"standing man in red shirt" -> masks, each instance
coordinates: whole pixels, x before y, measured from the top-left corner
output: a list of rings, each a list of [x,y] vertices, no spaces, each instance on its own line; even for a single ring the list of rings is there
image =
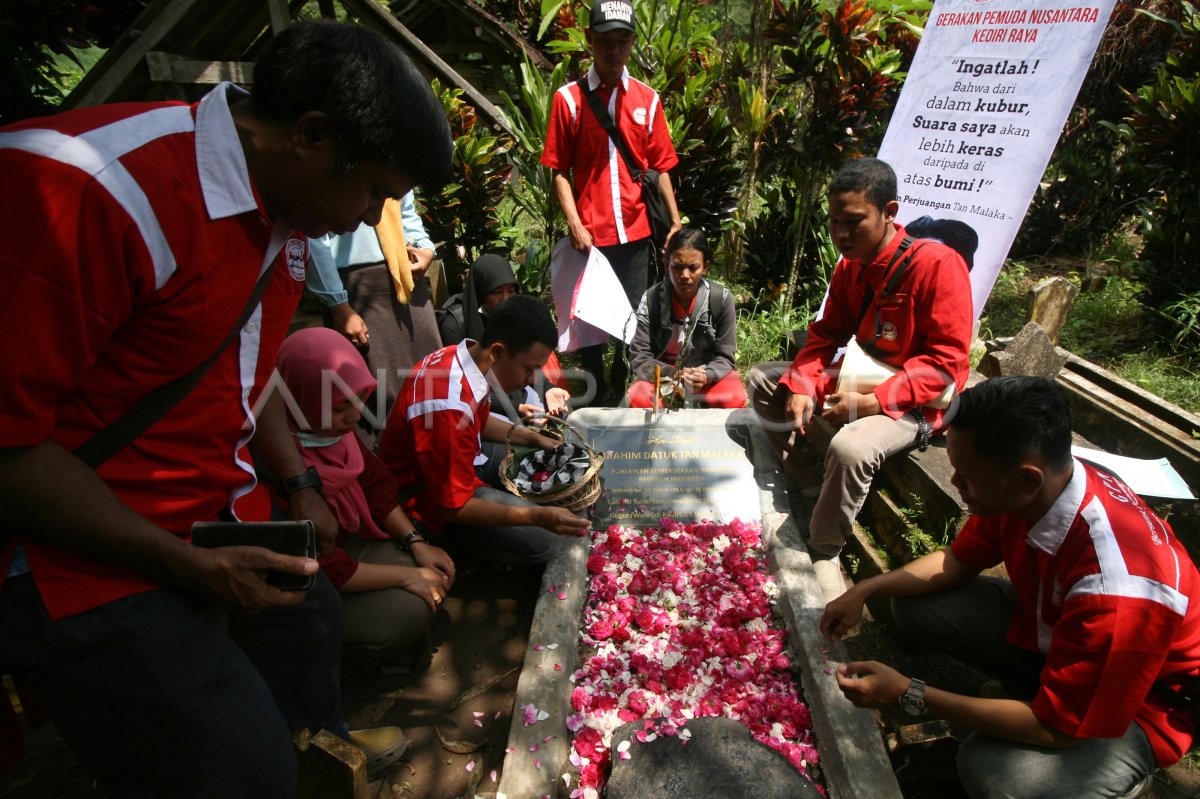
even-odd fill
[[[955,251],[935,240],[912,240],[894,220],[898,211],[896,175],[889,165],[872,157],[849,161],[833,179],[828,193],[830,230],[842,256],[834,270],[821,316],[809,326],[806,344],[791,363],[773,362],[756,366],[747,377],[748,394],[793,483],[805,479],[804,468],[814,469],[804,438],[815,412],[839,427],[827,450],[819,492],[809,525],[809,547],[826,601],[844,590],[838,556],[869,491],[873,476],[886,458],[916,445],[922,446],[943,426],[945,409],[931,406],[951,383],[960,391],[966,382],[972,323],[971,289],[966,265]],[[838,374],[834,358],[853,335],[866,352],[897,371],[871,392],[835,392]]]
[[[878,708],[897,702],[913,716],[926,712],[975,732],[963,742],[957,760],[960,778],[970,797],[1116,797],[1140,795],[1157,768],[1172,765],[1194,744],[1200,689],[1200,574],[1174,533],[1118,477],[1072,457],[1069,406],[1062,390],[1043,378],[1011,377],[991,379],[964,392],[949,429],[948,450],[955,485],[972,516],[950,547],[858,584],[826,606],[820,631],[835,641],[860,621],[865,601],[873,597],[890,597],[899,632],[915,646],[961,658],[1002,678],[1008,698],[979,698],[942,691],[875,661],[847,663],[838,668],[837,683],[855,705]],[[1003,562],[1010,579],[980,576],[980,572]]]
[[[337,527],[289,434],[278,394],[258,402],[304,284],[306,239],[378,222],[385,199],[448,177],[451,147],[447,120],[427,82],[392,44],[358,26],[314,21],[291,26],[272,41],[257,61],[253,94],[223,83],[197,103],[132,103],[86,108],[0,130],[0,215],[6,230],[0,259],[0,337],[13,343],[0,386],[0,666],[49,716],[85,766],[112,796],[290,797],[296,794],[296,763],[290,736],[304,728],[345,733],[340,704],[340,601],[322,575],[308,593],[280,591],[265,580],[268,571],[314,575],[317,561],[253,547],[202,549],[189,543],[191,523],[235,517],[256,479],[242,448],[247,444],[287,488],[291,518],[314,520],[323,549],[332,544]],[[211,356],[211,364],[188,393],[104,459],[81,454],[90,442],[156,388],[191,374]],[[12,708],[0,705],[5,750],[15,742]],[[260,303],[251,302],[261,274],[267,282]],[[397,754],[402,738],[370,752]],[[357,739],[371,749],[388,736]]]
[[[648,285],[651,256],[651,231],[640,183],[634,179],[618,150],[590,107],[584,88],[601,100],[640,168],[659,171],[658,185],[669,212],[672,224],[666,240],[682,227],[669,173],[678,163],[657,91],[630,76],[626,67],[636,40],[634,9],[630,0],[597,0],[592,4],[590,25],[585,32],[594,61],[585,76],[558,89],[553,99],[542,163],[554,170],[554,189],[565,216],[574,248],[585,253],[595,245],[606,258],[619,278],[632,308],[636,308]],[[596,402],[604,404],[610,383],[605,377],[602,364],[607,343],[579,350],[584,369],[596,379]],[[623,397],[627,371],[624,345],[619,344],[613,360],[611,386]]]

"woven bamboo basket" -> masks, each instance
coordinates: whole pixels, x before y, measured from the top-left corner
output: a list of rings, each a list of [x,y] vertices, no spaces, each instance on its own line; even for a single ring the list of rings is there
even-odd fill
[[[515,455],[511,444],[506,441],[506,452],[500,466],[500,479],[504,487],[510,492],[533,503],[544,506],[562,507],[575,513],[594,504],[601,493],[600,470],[605,457],[591,449],[578,431],[566,421],[549,415],[546,419],[548,425],[552,424],[561,425],[564,442],[568,433],[572,434],[588,455],[589,465],[578,481],[547,493],[535,493],[520,490],[510,476],[514,462]],[[542,432],[553,433],[549,429]]]

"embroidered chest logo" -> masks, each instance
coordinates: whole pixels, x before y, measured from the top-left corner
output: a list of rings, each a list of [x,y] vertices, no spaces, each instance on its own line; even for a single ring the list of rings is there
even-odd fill
[[[897,328],[893,322],[884,322],[881,327],[881,337],[892,342],[897,338],[898,332]]]
[[[298,238],[289,238],[284,247],[284,252],[288,269],[290,274],[294,280],[302,282],[305,278],[305,266],[307,258],[307,250],[305,241]]]
[[[647,109],[640,107],[633,109],[633,120],[639,125],[645,125],[647,120]]]

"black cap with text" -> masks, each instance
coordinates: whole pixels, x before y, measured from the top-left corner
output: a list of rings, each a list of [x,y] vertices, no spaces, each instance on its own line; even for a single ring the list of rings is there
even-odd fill
[[[633,8],[632,3],[627,0],[595,0],[592,6],[590,28],[595,33],[602,33],[612,30],[621,29],[636,33],[634,25]]]

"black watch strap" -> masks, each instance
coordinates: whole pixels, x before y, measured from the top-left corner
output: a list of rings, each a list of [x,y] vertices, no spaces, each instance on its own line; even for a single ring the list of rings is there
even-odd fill
[[[289,496],[298,491],[308,488],[314,488],[318,493],[322,492],[323,486],[318,472],[315,467],[309,466],[303,474],[289,478],[285,478],[282,482],[284,495]]]

